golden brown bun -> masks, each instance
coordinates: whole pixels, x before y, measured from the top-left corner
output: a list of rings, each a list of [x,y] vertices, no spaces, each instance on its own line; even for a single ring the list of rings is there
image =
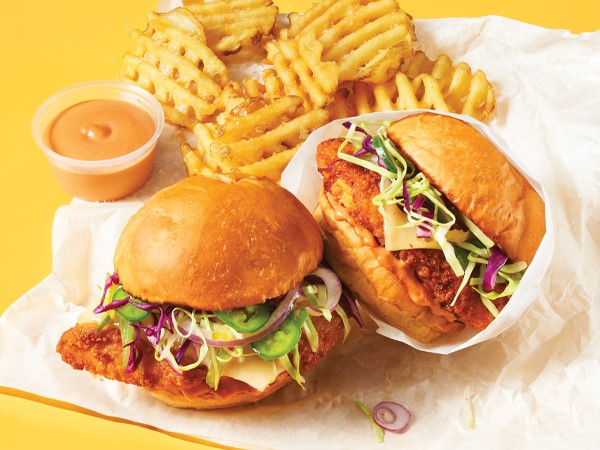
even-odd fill
[[[455,118],[437,114],[423,113],[405,117],[392,124],[387,131],[388,135],[443,194],[464,214],[482,230],[513,261],[524,261],[530,264],[545,232],[545,212],[544,203],[530,184],[495,146],[472,126]]]
[[[319,203],[315,216],[325,238],[325,257],[340,278],[368,309],[383,320],[421,342],[428,342],[444,334],[461,330],[464,326],[455,320],[453,314],[446,312],[442,315],[435,315],[427,304],[435,306],[436,302],[433,298],[432,293],[419,283],[411,271],[397,271],[404,265],[383,248],[373,244],[367,237],[369,232],[340,211],[338,206],[334,207],[325,193],[321,191]],[[393,264],[385,264],[386,255],[393,260]]]
[[[268,180],[245,176],[230,175],[209,177],[199,176],[187,178],[155,194],[129,221],[120,238],[115,252],[114,267],[125,290],[135,296],[153,303],[168,303],[209,310],[220,310],[256,304],[288,292],[308,273],[316,268],[322,257],[322,241],[318,226],[308,210],[287,190]]]
[[[216,391],[207,386],[202,392],[196,392],[192,394],[183,392],[172,392],[158,388],[146,386],[145,387],[149,394],[170,406],[181,408],[196,409],[202,410],[207,409],[218,409],[244,405],[258,401],[275,392],[293,380],[286,372],[281,372],[273,382],[262,391],[257,390],[243,382],[227,377],[222,377],[220,381],[220,388]]]

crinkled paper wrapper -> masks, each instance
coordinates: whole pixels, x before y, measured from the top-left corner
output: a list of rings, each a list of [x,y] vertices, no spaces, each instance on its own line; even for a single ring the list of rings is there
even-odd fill
[[[467,122],[488,138],[521,172],[537,190],[545,204],[546,226],[547,230],[532,262],[526,272],[511,300],[498,317],[483,331],[478,333],[471,329],[465,329],[461,333],[445,336],[429,343],[420,342],[384,322],[378,316],[370,315],[377,325],[377,332],[389,338],[403,342],[417,349],[437,353],[448,354],[494,338],[505,331],[519,320],[523,314],[539,295],[540,286],[551,259],[554,243],[554,231],[552,227],[551,209],[547,195],[543,187],[529,175],[527,171],[518,160],[518,156],[499,135],[485,125],[470,117],[453,114],[445,114]],[[282,184],[299,198],[309,210],[313,211],[317,207],[322,178],[317,170],[315,155],[318,144],[324,140],[345,135],[347,131],[341,124],[349,119],[340,119],[329,123],[312,133],[296,154],[282,175]],[[425,110],[399,112],[383,112],[367,114],[350,120],[355,122],[384,121],[391,121],[422,112],[432,112]]]
[[[510,154],[525,172],[544,187],[547,204],[551,206],[555,237],[554,253],[540,286],[524,296],[531,306],[523,305],[514,325],[492,339],[446,355],[421,351],[369,330],[354,329],[345,344],[337,347],[307,378],[305,391],[292,384],[257,405],[222,411],[188,411],[167,407],[136,387],[101,379],[64,364],[54,348],[62,332],[73,325],[85,304],[97,301],[99,286],[112,267],[112,257],[117,238],[126,221],[152,193],[186,175],[170,129],[161,139],[152,180],[135,197],[113,203],[91,204],[76,200],[56,213],[53,235],[53,273],[13,304],[0,319],[0,385],[67,402],[114,417],[245,448],[473,448],[590,448],[600,440],[600,384],[600,283],[598,278],[600,234],[600,110],[597,106],[600,89],[600,32],[575,36],[560,30],[548,30],[498,17],[415,21],[419,44],[432,58],[441,52],[485,71],[497,91],[497,115],[489,126],[510,144]],[[414,414],[409,430],[403,434],[386,433],[384,444],[376,444],[368,419],[354,406],[358,398],[371,406],[382,400],[398,400]],[[470,395],[476,426],[469,428],[466,394]]]

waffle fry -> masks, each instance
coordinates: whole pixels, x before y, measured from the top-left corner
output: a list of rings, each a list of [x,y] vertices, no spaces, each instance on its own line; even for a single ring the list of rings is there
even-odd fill
[[[269,0],[219,0],[215,1],[193,0],[184,0],[183,5],[197,16],[205,28],[209,47],[219,54],[229,54],[238,52],[244,44],[258,44],[264,36],[269,34],[273,28],[279,9]]]
[[[152,93],[162,103],[167,121],[191,129],[198,122],[216,112],[223,85],[227,82],[227,68],[207,46],[203,27],[192,13],[182,8],[178,8],[164,14],[152,12],[148,17],[148,25],[145,31],[133,30],[132,36],[136,44],[135,49],[124,57],[126,67],[121,79],[138,85]]]
[[[424,108],[467,114],[482,120],[491,119],[495,106],[494,92],[484,73],[478,70],[473,73],[467,63],[454,64],[445,54],[432,61],[422,52],[414,52],[413,43],[416,39],[411,16],[401,9],[396,0],[318,0],[306,13],[289,13],[289,25],[277,19],[278,9],[271,0],[183,0],[184,7],[165,14],[150,13],[147,30],[132,32],[137,47],[125,56],[127,66],[124,78],[152,92],[163,104],[167,121],[184,126],[195,133],[198,143],[195,148],[186,143],[181,144],[181,152],[189,174],[239,171],[278,180],[282,171],[310,132],[332,118],[342,118],[376,111]]]
[[[418,79],[419,75],[427,73],[437,80],[444,99],[451,111],[472,116],[480,120],[489,120],[493,115],[495,107],[495,99],[494,90],[483,71],[478,70],[473,73],[469,65],[464,62],[459,62],[455,67],[450,57],[441,54],[435,61],[431,60],[422,52],[418,52],[406,70],[406,74],[409,79]]]
[[[327,111],[319,109],[306,112],[302,105],[303,101],[300,97],[286,96],[270,102],[263,100],[247,100],[219,118],[219,123],[207,124],[197,124],[193,130],[198,142],[198,149],[193,149],[186,143],[180,147],[188,173],[192,175],[209,172],[226,172],[235,170],[259,176],[265,176],[278,181],[283,170],[300,145],[312,131],[325,123],[328,119]]]
[[[316,41],[308,42],[280,39],[276,41],[271,41],[266,44],[267,54],[267,60],[273,64],[273,69],[265,72],[263,76],[267,90],[271,97],[280,97],[284,95],[298,96],[303,99],[305,108],[310,109],[323,107],[330,102],[338,83],[338,66],[332,62],[321,62],[322,45]]]
[[[221,96],[219,108],[225,115],[225,116],[237,108],[241,108],[244,103],[248,103],[250,99],[258,99],[265,98],[265,87],[258,80],[251,78],[247,78],[242,81],[242,84],[236,81],[229,82],[224,88]]]
[[[311,42],[317,40],[323,47],[322,61],[335,61],[339,66],[339,82],[350,80],[372,82],[378,83],[388,81],[398,70],[403,61],[413,56],[412,43],[416,38],[410,16],[403,11],[395,0],[324,0],[316,4],[304,14],[294,13],[289,14],[290,27],[287,33],[288,38]]]
[[[493,89],[483,72],[479,70],[473,74],[468,64],[462,62],[454,66],[448,56],[442,55],[434,61],[428,59],[424,53],[418,52],[405,70],[396,74],[394,81],[381,84],[355,83],[343,83],[337,90],[330,111],[333,118],[339,118],[379,111],[416,109],[420,108],[465,114],[481,120],[491,120],[495,107],[495,98]]]
[[[227,112],[231,110],[237,105],[251,99],[255,101],[260,99],[264,106],[266,102],[282,97],[286,97],[285,87],[281,80],[273,69],[265,69],[262,75],[264,84],[253,78],[244,78],[241,83],[237,81],[231,81],[225,87],[221,99],[221,110]]]

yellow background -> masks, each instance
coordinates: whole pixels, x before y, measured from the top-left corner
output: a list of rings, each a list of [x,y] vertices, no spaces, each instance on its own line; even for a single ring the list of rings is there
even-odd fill
[[[116,78],[123,55],[131,45],[128,35],[130,28],[144,28],[146,15],[159,0],[105,0],[93,2],[78,0],[56,0],[49,2],[7,1],[0,16],[0,125],[1,134],[0,187],[1,205],[0,234],[0,313],[51,272],[51,233],[53,216],[58,206],[69,203],[70,198],[58,188],[40,150],[35,146],[30,133],[30,120],[37,105],[54,92],[69,85],[87,80]],[[86,449],[135,448],[204,449],[203,445],[133,424],[102,419],[96,415],[52,402],[0,388],[0,441],[3,448]],[[600,30],[600,8],[596,0],[573,0],[556,7],[554,2],[542,1],[468,0],[441,1],[401,1],[402,7],[416,18],[451,17],[468,17],[492,14],[505,16],[546,27],[566,29],[576,33]],[[282,11],[304,11],[311,5],[311,0],[276,1]]]

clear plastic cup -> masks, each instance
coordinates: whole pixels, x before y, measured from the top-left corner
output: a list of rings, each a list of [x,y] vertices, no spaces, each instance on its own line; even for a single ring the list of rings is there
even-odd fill
[[[143,186],[150,176],[153,166],[156,144],[164,126],[164,113],[161,105],[151,94],[137,86],[117,81],[90,81],[66,88],[56,93],[44,101],[37,109],[32,120],[32,133],[35,141],[47,158],[59,186],[70,195],[89,201],[106,201],[119,199],[131,194]],[[48,144],[45,139],[45,133],[48,126],[56,116],[68,108],[79,103],[97,99],[120,100],[134,104],[150,114],[154,122],[156,129],[150,140],[140,147],[124,155],[104,160],[78,160],[58,154]]]

